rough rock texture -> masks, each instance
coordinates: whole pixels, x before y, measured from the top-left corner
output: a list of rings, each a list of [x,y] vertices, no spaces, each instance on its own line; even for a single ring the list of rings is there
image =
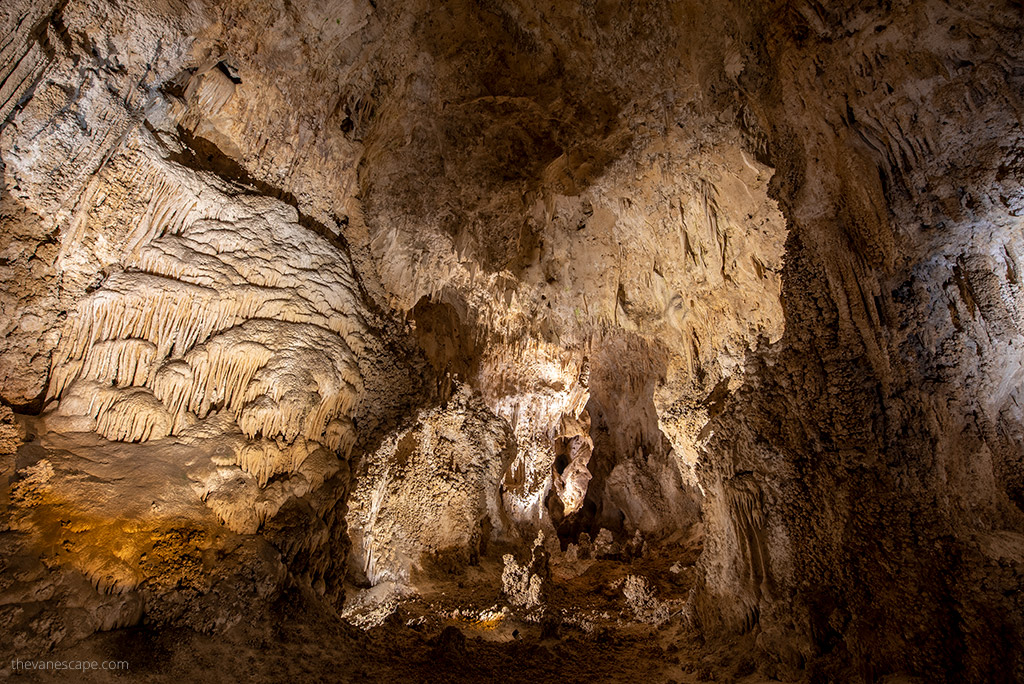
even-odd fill
[[[639,620],[657,625],[663,623],[668,620],[669,614],[668,607],[658,599],[648,580],[642,576],[630,575],[623,581],[623,592],[628,606]]]
[[[1015,175],[1021,131],[1019,9],[1012,5],[921,2],[890,12],[868,5],[782,3],[752,17],[751,34],[764,36],[757,70],[748,85],[770,138],[769,155],[778,169],[773,189],[791,225],[783,282],[787,331],[778,345],[752,359],[743,384],[714,419],[701,468],[707,527],[700,615],[708,624],[760,630],[759,645],[791,667],[807,662],[820,677],[834,678],[851,663],[866,679],[901,670],[973,681],[1010,681],[1024,676],[1020,650],[1022,546],[1020,411],[1017,400],[1021,335],[1018,311],[1019,180]]]
[[[544,547],[544,533],[540,532],[525,563],[519,563],[513,554],[504,554],[503,559],[503,569],[501,577],[502,590],[512,605],[519,606],[528,610],[542,607],[546,591],[545,582],[551,580],[551,570],[549,565],[550,555]]]
[[[348,532],[353,545],[351,560],[358,578],[374,586],[383,582],[409,584],[414,572],[426,569],[455,569],[475,562],[489,543],[515,533],[509,525],[499,491],[502,475],[515,446],[506,424],[488,411],[479,398],[463,385],[444,406],[421,411],[412,417],[412,426],[392,432],[373,454],[368,455],[355,477],[357,484],[348,501]]]
[[[402,358],[403,334],[379,335],[391,322],[375,313],[342,241],[325,225],[297,210],[294,196],[267,187],[197,134],[209,135],[238,80],[218,61],[191,66],[192,35],[212,19],[205,11],[116,11],[106,6],[60,4],[37,16],[35,6],[4,18],[20,28],[4,46],[8,88],[29,73],[29,87],[10,94],[1,139],[5,177],[5,311],[4,399],[16,407],[45,412],[31,427],[35,441],[12,465],[9,549],[12,557],[27,557],[4,598],[6,634],[24,649],[140,621],[185,624],[201,630],[222,629],[278,596],[287,580],[340,601],[347,545],[343,505],[350,484],[346,460],[357,442],[370,443],[412,393],[415,359]],[[62,435],[86,431],[138,447]]]
[[[522,0],[124,3],[10,2],[0,18],[0,399],[22,415],[19,430],[4,428],[4,506],[1,620],[21,646],[49,646],[138,620],[223,630],[295,589],[330,615],[349,581],[425,592],[472,566],[499,593],[503,573],[482,547],[548,536],[544,553],[580,553],[595,536],[599,563],[645,564],[644,540],[692,564],[693,534],[703,534],[698,576],[684,614],[706,641],[749,653],[728,675],[823,680],[918,675],[937,681],[1023,680],[1024,487],[1021,344],[1022,14],[1015,1],[601,0],[539,4]],[[634,616],[678,637],[654,597],[676,580],[619,567],[621,583],[554,577],[628,600]],[[462,662],[468,647],[451,632],[432,647]],[[508,575],[531,593],[533,570],[514,562]]]

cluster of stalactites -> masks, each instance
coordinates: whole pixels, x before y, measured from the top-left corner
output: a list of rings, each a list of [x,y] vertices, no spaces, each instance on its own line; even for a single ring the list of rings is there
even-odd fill
[[[488,272],[457,249],[449,238],[438,235],[427,237],[420,233],[393,227],[376,234],[369,247],[379,259],[381,277],[391,295],[390,304],[397,311],[407,313],[423,298],[433,301],[448,301],[448,295],[457,300],[467,322],[471,321],[476,343],[481,346],[489,340],[502,344],[513,343],[531,324],[533,317],[528,312],[529,297],[524,297],[515,276],[510,271]],[[424,240],[430,241],[429,248],[425,248]]]
[[[177,435],[215,414],[230,415],[235,426],[250,440],[275,440],[287,445],[302,439],[347,453],[355,440],[352,416],[363,390],[357,359],[365,344],[352,273],[333,247],[295,222],[294,210],[268,199],[225,198],[209,203],[216,215],[204,219],[193,198],[188,203],[189,220],[172,231],[147,231],[128,257],[134,267],[115,273],[82,301],[67,321],[52,363],[48,398],[62,400],[58,410],[63,417],[90,417],[96,430],[111,440],[144,441]],[[159,194],[176,207],[188,195],[165,190]]]
[[[565,515],[579,511],[583,505],[592,475],[588,468],[594,445],[590,435],[591,421],[588,411],[584,410],[576,416],[569,414],[563,416],[561,433],[555,441],[554,446],[556,457],[561,456],[567,459],[567,465],[560,471],[556,468],[552,474],[554,490],[563,504]]]
[[[520,448],[506,475],[504,486],[504,504],[513,519],[538,523],[547,515],[544,501],[553,488],[568,511],[578,510],[582,506],[590,479],[588,465],[593,445],[589,436],[589,416],[585,409],[590,397],[589,383],[590,369],[584,348],[568,351],[543,343],[536,343],[493,355],[484,360],[484,393],[494,411],[509,422],[517,438]],[[561,451],[568,457],[571,468],[560,473],[555,466],[556,457]]]
[[[75,381],[94,381],[94,397],[87,414],[97,420],[97,430],[107,438],[125,441],[144,441],[176,434],[215,411],[229,411],[246,437],[279,438],[291,443],[300,437],[321,443],[333,450],[350,450],[355,436],[350,416],[362,391],[361,377],[352,351],[339,336],[316,326],[261,319],[254,319],[219,333],[177,358],[160,358],[160,346],[145,340],[133,339],[101,340],[85,348],[82,358],[68,360],[54,368],[54,393],[60,395]],[[159,309],[149,315],[154,318],[160,315]]]
[[[269,519],[276,515],[283,505],[294,496],[304,496],[335,475],[343,467],[341,459],[322,445],[299,438],[294,443],[284,444],[274,440],[261,438],[256,440],[228,440],[231,446],[213,459],[217,466],[238,466],[239,469],[222,467],[211,469],[198,481],[200,497],[230,530],[243,534],[254,533]],[[202,431],[197,425],[197,429],[189,434],[196,437]],[[197,444],[209,437],[198,437]]]
[[[69,384],[79,377],[91,377],[82,373],[88,360],[103,365],[126,377],[127,373],[120,363],[130,361],[136,375],[154,369],[137,367],[139,362],[152,362],[172,355],[179,356],[215,331],[224,329],[253,316],[261,302],[255,291],[247,290],[224,297],[216,290],[145,273],[132,272],[113,275],[106,285],[81,303],[76,316],[69,320],[53,358],[49,397],[60,397]],[[154,348],[143,358],[139,347],[127,351],[138,355],[133,359],[124,358],[112,345],[122,345],[131,340],[147,341]]]

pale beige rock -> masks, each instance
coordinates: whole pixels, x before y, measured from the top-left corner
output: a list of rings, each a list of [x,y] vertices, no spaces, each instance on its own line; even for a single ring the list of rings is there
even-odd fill
[[[348,503],[347,523],[353,546],[350,563],[372,586],[385,582],[415,587],[418,572],[452,564],[458,566],[473,562],[489,544],[515,534],[500,498],[501,477],[512,452],[511,436],[505,423],[487,411],[480,398],[463,385],[444,406],[418,412],[412,425],[387,436],[376,452],[365,460]]]

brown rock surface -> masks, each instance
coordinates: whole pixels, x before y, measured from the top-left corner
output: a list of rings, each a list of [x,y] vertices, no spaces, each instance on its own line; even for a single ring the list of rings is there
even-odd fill
[[[6,654],[112,655],[138,641],[152,644],[169,671],[143,660],[138,672],[153,680],[193,675],[196,659],[259,662],[257,678],[595,679],[879,681],[891,676],[974,682],[1024,680],[1024,493],[1021,294],[1024,52],[1020,3],[917,0],[895,2],[646,0],[533,3],[524,0],[215,2],[12,1],[0,14],[0,492],[0,613]],[[328,665],[348,648],[375,653],[373,664]]]

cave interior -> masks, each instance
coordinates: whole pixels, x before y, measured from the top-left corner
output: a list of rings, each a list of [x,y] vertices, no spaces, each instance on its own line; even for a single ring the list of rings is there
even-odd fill
[[[1024,682],[1024,8],[1019,0],[228,0],[8,0],[0,17],[0,673],[17,681],[828,682]]]

